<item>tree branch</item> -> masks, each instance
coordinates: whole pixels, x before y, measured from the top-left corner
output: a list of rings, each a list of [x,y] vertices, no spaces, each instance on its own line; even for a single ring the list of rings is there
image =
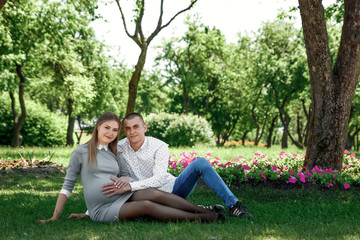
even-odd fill
[[[125,32],[129,38],[131,38],[140,48],[141,46],[141,45],[137,38],[136,39],[136,34],[132,35],[129,32],[127,28],[127,25],[125,20],[125,16],[123,12],[120,4],[120,0],[115,0],[117,4],[119,10],[121,14],[122,19],[124,28],[125,30]]]
[[[162,22],[163,10],[163,1],[165,0],[161,0],[160,13],[160,14],[157,27],[147,40],[148,45],[152,40],[161,30],[169,25],[177,16],[186,11],[187,11],[193,7],[193,5],[198,1],[196,0],[192,0],[189,6],[186,8],[180,11],[173,16],[165,25],[161,26]]]

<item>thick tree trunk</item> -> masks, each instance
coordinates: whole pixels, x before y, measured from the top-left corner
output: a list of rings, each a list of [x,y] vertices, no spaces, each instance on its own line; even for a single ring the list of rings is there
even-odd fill
[[[126,115],[127,114],[135,111],[137,92],[138,84],[140,79],[143,68],[145,64],[146,57],[147,51],[147,45],[145,45],[142,49],[141,53],[138,59],[138,61],[135,67],[135,70],[132,75],[131,79],[129,83],[129,92],[128,99]]]
[[[310,117],[311,111],[311,107],[310,105],[308,112],[306,109],[305,102],[306,101],[302,100],[303,110],[307,120],[305,128],[305,135],[303,145],[306,146],[307,146],[307,142],[309,129]]]
[[[266,147],[269,148],[271,147],[272,143],[272,138],[273,132],[275,128],[276,118],[277,120],[278,115],[276,115],[272,120],[271,125],[269,129],[269,131],[267,139],[267,143]]]
[[[68,99],[67,107],[68,115],[68,125],[67,129],[66,144],[68,146],[73,146],[74,144],[73,135],[74,129],[75,117],[72,116],[73,110],[73,101],[72,99]]]
[[[345,14],[340,45],[334,69],[332,69],[332,60],[330,54],[323,6],[321,0],[299,0],[300,11],[301,15],[310,76],[312,99],[312,110],[308,141],[306,158],[304,164],[310,169],[317,165],[325,168],[332,168],[338,170],[342,169],[344,147],[347,132],[350,109],[359,75],[360,53],[360,0],[345,0]]]
[[[15,98],[12,92],[10,91],[11,104],[13,115],[13,120],[14,134],[12,142],[12,147],[19,147],[22,141],[22,137],[20,133],[21,129],[26,117],[26,110],[24,98],[24,90],[26,78],[22,70],[22,66],[17,64],[16,68],[17,75],[18,75],[20,80],[19,85],[19,100],[21,112],[21,114],[19,118],[15,108]]]
[[[8,0],[0,0],[0,10],[1,10],[7,1]]]

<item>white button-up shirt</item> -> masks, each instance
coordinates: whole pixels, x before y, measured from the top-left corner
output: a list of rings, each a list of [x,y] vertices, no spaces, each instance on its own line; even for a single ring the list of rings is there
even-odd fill
[[[163,191],[172,192],[172,191],[176,177],[167,172],[168,168],[169,154],[168,147],[166,143],[158,139],[151,137],[145,137],[145,140],[142,146],[136,151],[131,148],[129,140],[126,138],[118,142],[118,152],[124,159],[129,171],[130,176],[134,180],[130,183],[132,191],[150,188],[156,188]]]

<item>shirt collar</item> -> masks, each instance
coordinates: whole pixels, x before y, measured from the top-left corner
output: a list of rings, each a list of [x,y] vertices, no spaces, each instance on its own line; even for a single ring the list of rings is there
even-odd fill
[[[145,136],[145,139],[143,143],[140,148],[136,151],[134,151],[130,144],[130,142],[128,138],[126,139],[127,141],[127,147],[133,152],[138,152],[142,150],[144,148],[145,148],[146,143],[147,145],[148,139],[147,141],[147,136]]]
[[[104,145],[98,144],[97,149],[100,150],[104,149],[106,152],[108,149],[108,145]]]

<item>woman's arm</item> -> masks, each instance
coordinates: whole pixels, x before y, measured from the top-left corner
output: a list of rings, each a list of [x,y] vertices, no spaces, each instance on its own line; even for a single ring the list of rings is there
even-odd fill
[[[66,203],[68,198],[67,197],[65,194],[60,193],[57,200],[56,205],[54,210],[53,215],[50,219],[44,220],[40,220],[37,222],[41,223],[45,223],[50,221],[54,221],[58,219],[60,217]]]

